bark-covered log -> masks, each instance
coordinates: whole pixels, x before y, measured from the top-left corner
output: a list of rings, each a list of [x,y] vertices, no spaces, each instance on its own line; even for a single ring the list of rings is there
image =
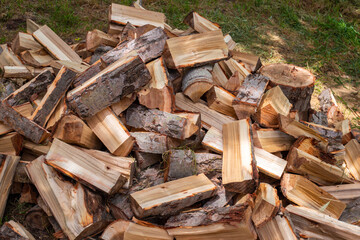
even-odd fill
[[[328,122],[329,125],[330,123],[330,126],[334,126],[334,124],[340,121],[344,120],[344,117],[331,90],[332,89],[326,88],[328,89],[323,90],[319,96],[318,97],[319,102],[320,106],[320,111],[326,115]]]
[[[23,225],[19,223],[12,220],[8,221],[10,222],[5,222],[1,228],[0,229],[0,239],[9,240],[35,240],[35,239],[29,231],[27,231]]]
[[[136,151],[134,151],[137,164],[141,170],[143,170],[148,167],[162,161],[162,154],[156,154],[144,152]]]
[[[168,150],[170,148],[168,147],[169,137],[167,136],[152,132],[130,132],[131,136],[136,139],[135,140],[136,144],[135,145],[134,150],[147,153],[160,154],[162,154]]]
[[[165,181],[170,181],[194,175],[197,173],[196,162],[194,158],[194,153],[190,150],[170,150],[164,154],[165,166],[165,170],[164,175]]]

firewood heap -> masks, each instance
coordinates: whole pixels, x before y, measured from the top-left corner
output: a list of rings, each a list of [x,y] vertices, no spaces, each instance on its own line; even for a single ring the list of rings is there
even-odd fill
[[[359,131],[351,128],[349,120],[344,118],[330,89],[326,89],[319,95],[320,107],[318,111],[312,109],[310,103],[315,81],[314,75],[304,68],[282,63],[263,65],[257,56],[239,51],[228,33],[225,37],[219,25],[208,20],[196,12],[189,13],[183,21],[190,27],[185,31],[172,28],[165,24],[165,14],[146,10],[136,1],[132,7],[112,4],[109,9],[109,27],[107,33],[96,29],[87,33],[86,41],[69,45],[47,26],[41,26],[27,19],[27,33],[19,32],[11,44],[0,45],[0,65],[3,73],[0,112],[0,217],[2,221],[0,239],[41,239],[37,234],[49,226],[54,229],[53,237],[68,239],[282,239],[360,239],[360,156]],[[34,204],[33,208],[26,212],[24,222],[4,221],[9,194],[16,194],[20,202]]]

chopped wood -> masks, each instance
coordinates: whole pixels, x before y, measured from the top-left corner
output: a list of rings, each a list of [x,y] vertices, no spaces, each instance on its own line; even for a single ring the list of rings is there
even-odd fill
[[[216,128],[215,127],[211,127],[207,132],[202,142],[202,144],[205,148],[210,150],[216,153],[220,153],[221,154],[223,153],[223,149],[222,132]]]
[[[284,172],[287,162],[283,159],[273,154],[272,154],[265,150],[260,148],[254,147],[254,151],[256,160],[257,167],[259,171],[271,177],[279,180]]]
[[[158,27],[164,28],[165,19],[165,15],[163,13],[146,10],[122,5],[118,4],[112,3],[109,10],[109,22],[124,25],[128,22],[136,26],[142,26],[148,24]]]
[[[89,31],[86,36],[86,47],[87,51],[95,51],[95,50],[98,46],[103,45],[114,47],[118,44],[119,40],[97,29],[92,30],[94,31]]]
[[[45,157],[42,156],[27,165],[28,174],[39,192],[46,205],[50,208],[51,212],[60,226],[62,230],[70,240],[78,239],[82,239],[89,235],[96,233],[104,229],[109,222],[110,218],[106,212],[104,202],[101,196],[90,191],[78,183],[74,185],[70,182],[65,180],[52,168],[44,163]],[[90,177],[96,178],[98,174],[95,174]],[[73,205],[74,201],[77,205]]]
[[[147,152],[134,151],[137,165],[138,165],[141,170],[143,170],[150,166],[162,161],[162,156],[161,154],[145,153]]]
[[[37,24],[37,23],[32,20],[28,18],[26,20],[26,27],[27,33],[31,34],[40,28],[41,26]]]
[[[281,188],[282,192],[286,198],[300,206],[310,208],[326,214],[337,219],[340,217],[346,206],[346,205],[313,183],[302,176],[293,174],[285,173],[282,178],[281,184]]]
[[[324,113],[320,111],[316,112],[317,111],[312,111],[310,110],[309,122],[313,122],[313,123],[325,126],[328,126],[328,122],[326,114],[324,114]]]
[[[222,179],[222,183],[228,191],[238,192],[243,194],[247,193],[251,193],[256,189],[258,182],[258,172],[256,168],[256,162],[254,154],[250,119],[242,119],[244,120],[235,121],[231,123],[224,124],[223,131],[223,143],[224,149],[223,156]]]
[[[229,52],[233,56],[231,57],[237,61],[240,61],[245,64],[245,67],[251,71],[253,73],[257,72],[261,67],[262,65],[260,58],[258,56],[248,53],[241,52],[237,50],[233,50]]]
[[[0,154],[18,156],[22,148],[23,137],[19,134],[15,132],[16,133],[10,133],[1,137],[0,138]]]
[[[63,60],[54,60],[50,65],[56,74],[60,71],[62,67],[66,67],[66,68],[71,70],[77,73],[78,74],[83,72],[90,67],[90,66],[83,62],[81,63],[69,61]]]
[[[15,54],[18,54],[26,50],[37,50],[42,48],[42,46],[34,39],[32,35],[27,33],[19,32],[16,36],[11,45],[12,49]]]
[[[322,137],[328,139],[329,142],[335,142],[333,141],[340,142],[342,141],[342,132],[339,130],[321,125],[309,122],[305,122],[303,121],[301,122],[310,128],[313,129],[319,133]]]
[[[31,183],[30,179],[29,179],[27,174],[26,171],[26,165],[30,162],[21,160],[22,161],[19,161],[18,165],[17,165],[13,180],[13,182],[20,183]]]
[[[345,160],[346,164],[351,174],[356,180],[360,180],[360,146],[359,142],[355,139],[350,140],[345,146],[345,153],[346,151]]]
[[[360,224],[360,202],[360,198],[358,198],[349,203],[339,219],[341,221],[342,221],[359,226]]]
[[[88,125],[95,134],[108,149],[112,154],[119,156],[127,156],[133,148],[134,140],[122,122],[114,113],[110,108],[106,108],[92,117],[87,120]]]
[[[261,148],[267,151],[272,153],[282,151],[288,151],[291,147],[294,141],[293,137],[279,130],[269,129],[263,129],[256,127],[253,124],[253,134],[254,146]]]
[[[195,157],[197,172],[198,174],[203,173],[209,178],[211,179],[215,176],[220,176],[222,171],[222,156],[218,154],[206,153],[195,153]]]
[[[237,117],[233,106],[232,103],[236,99],[234,95],[224,89],[217,86],[213,86],[208,92],[206,96],[207,96],[207,102],[210,109],[213,109],[221,113],[232,117],[236,119]]]
[[[307,238],[320,239],[338,240],[357,239],[360,237],[360,227],[340,221],[335,218],[328,216],[327,214],[304,207],[298,206],[290,205],[286,207],[286,211],[289,212],[291,220],[295,228],[294,227],[295,232],[302,236]]]
[[[213,63],[228,58],[228,49],[223,37],[221,30],[220,30],[186,36],[171,38],[166,41],[166,51],[164,57],[166,64],[169,68],[176,68],[195,67],[201,65]],[[204,44],[205,41],[208,44]]]
[[[5,44],[1,45],[0,46],[0,69],[2,69],[6,66],[23,66],[23,65],[19,58],[13,53],[12,49]]]
[[[66,60],[76,62],[82,62],[82,59],[72,50],[70,46],[65,43],[61,38],[46,25],[45,25],[36,30],[33,34],[34,38],[44,46],[47,50],[52,55],[57,59],[62,60]]]
[[[118,25],[113,23],[109,23],[108,26],[108,28],[107,33],[114,36],[119,35],[120,35],[124,28],[124,26]]]
[[[213,82],[218,85],[224,87],[226,84],[228,80],[228,77],[226,76],[219,63],[215,63],[212,72]]]
[[[320,110],[324,113],[326,114],[329,125],[332,126],[336,123],[340,121],[344,120],[344,117],[331,90],[332,89],[326,88],[328,89],[323,90],[319,96],[318,95],[318,99],[320,103]]]
[[[134,150],[147,153],[162,154],[168,150],[169,149],[168,145],[169,141],[168,136],[159,134],[160,133],[148,132],[130,132],[131,136],[135,139],[136,144],[134,148]]]
[[[0,219],[3,219],[4,214],[8,196],[10,191],[10,188],[13,182],[13,178],[16,170],[17,165],[19,162],[20,158],[21,157],[8,155],[8,156],[0,154],[0,195],[2,196],[0,199]]]
[[[27,67],[23,66],[4,66],[4,70],[3,75],[4,78],[20,78],[29,79],[33,78],[33,75]]]
[[[130,94],[138,90],[147,84],[151,78],[150,74],[144,63],[136,53],[133,52],[112,64],[90,79],[81,85],[67,93],[67,101],[70,107],[82,118],[88,118],[114,103],[118,102],[121,98]]]
[[[27,64],[34,67],[43,67],[50,66],[55,59],[50,55],[43,49],[40,49],[36,50],[27,50],[20,53],[20,56],[23,61]]]
[[[39,205],[35,205],[26,212],[25,219],[26,224],[30,229],[35,230],[33,229],[40,230],[46,230],[46,229],[50,224],[48,219],[48,215],[46,213]]]
[[[247,70],[240,64],[232,58],[229,58],[231,59],[219,63],[225,73],[225,74],[229,76],[229,80],[225,84],[224,88],[232,92],[237,92],[240,87],[242,86],[245,79],[249,74],[250,76],[250,72]]]
[[[339,200],[347,204],[354,200],[358,198],[360,198],[360,184],[357,182],[356,182],[352,184],[343,184],[331,186],[321,186],[321,188],[325,191],[329,193]]]
[[[190,12],[185,18],[183,22],[199,33],[203,33],[211,31],[215,31],[220,29],[220,26],[217,24],[210,21],[202,16],[196,12]]]
[[[233,50],[236,46],[236,42],[234,42],[230,34],[228,34],[224,36],[224,40],[227,45],[229,50]]]
[[[165,183],[136,192],[131,194],[131,200],[132,208],[136,216],[141,218],[149,216],[161,215],[162,216],[171,215],[176,213],[182,209],[204,199],[214,196],[216,187],[204,174],[200,174],[200,175],[183,178]]]
[[[57,105],[71,84],[76,75],[75,72],[63,66],[52,83],[49,86],[45,95],[31,116],[31,120],[44,128],[48,120],[55,109]]]
[[[59,102],[52,114],[47,122],[46,127],[47,130],[54,130],[56,126],[62,117],[64,117],[69,111],[69,110],[66,103],[66,96],[64,96]]]
[[[123,186],[127,179],[118,171],[107,164],[95,158],[83,151],[61,141],[55,138],[50,149],[46,156],[46,163],[50,165],[66,175],[87,185],[92,186],[108,194],[112,194],[118,191]]]
[[[12,220],[9,221],[4,223],[2,227],[0,229],[0,238],[3,239],[12,239],[27,240],[25,239],[31,240],[35,240],[35,239],[31,233],[21,224]]]
[[[121,114],[123,112],[129,107],[130,107],[132,103],[136,100],[136,94],[134,93],[129,95],[128,95],[124,97],[118,102],[111,105],[111,108],[113,111],[117,116]]]
[[[19,199],[19,203],[29,203],[36,204],[37,202],[38,193],[37,192],[33,186],[32,184],[26,183],[24,183],[22,189],[21,194]]]
[[[351,130],[350,120],[349,119],[345,119],[345,120],[338,122],[335,125],[335,129],[341,131],[342,135],[342,144],[347,144],[350,140],[354,138],[354,137]]]
[[[190,176],[195,175],[197,172],[196,162],[194,154],[192,150],[178,150],[172,149],[165,153],[163,158],[165,162],[164,181],[170,181]]]
[[[286,216],[282,216],[278,215],[272,219],[268,222],[257,228],[257,232],[260,240],[294,240],[298,239],[295,234],[290,222]]]
[[[3,135],[12,131],[13,131],[12,128],[1,122],[0,123],[0,135]]]

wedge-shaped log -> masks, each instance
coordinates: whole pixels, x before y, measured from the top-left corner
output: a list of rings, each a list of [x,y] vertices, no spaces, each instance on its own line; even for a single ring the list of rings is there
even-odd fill
[[[232,102],[236,99],[234,95],[224,89],[217,86],[213,86],[207,93],[207,101],[209,108],[221,113],[232,117],[236,119],[237,118]]]
[[[1,194],[0,203],[0,219],[3,219],[4,214],[8,196],[10,192],[10,191],[17,165],[20,161],[20,157],[16,156],[12,156],[8,155],[8,156],[0,154],[0,196]]]
[[[0,69],[3,69],[5,65],[6,66],[23,66],[23,64],[17,57],[13,52],[11,48],[6,45],[8,44],[2,44],[4,45],[0,45]]]
[[[178,179],[194,175],[197,173],[196,161],[195,160],[193,152],[190,150],[184,150],[178,149],[180,150],[170,149],[164,156],[165,166],[164,177],[164,181],[169,181]]]
[[[148,24],[158,27],[164,28],[165,19],[165,15],[163,13],[151,11],[143,9],[139,9],[132,7],[122,5],[118,4],[112,3],[110,7],[109,14],[109,22],[118,24],[122,25],[126,25],[127,22],[129,22],[135,26],[142,26]]]
[[[254,224],[257,228],[265,224],[273,219],[277,213],[280,207],[280,201],[277,192],[278,191],[269,184],[265,183],[260,183],[256,193],[256,196],[254,208],[252,214],[252,219],[254,223]]]
[[[50,66],[53,61],[55,61],[56,60],[43,49],[38,49],[40,50],[27,50],[20,53],[20,56],[23,61],[28,65],[32,66],[33,67],[43,67]]]
[[[146,107],[139,105],[133,105],[127,110],[126,117],[126,121],[127,125],[137,128],[141,128],[148,131],[152,131],[172,137],[179,139],[184,139],[188,138],[198,131],[199,127],[192,123],[188,118],[165,112],[155,109],[147,109]]]
[[[46,93],[37,107],[31,116],[31,120],[43,127],[45,127],[45,125],[61,99],[65,94],[65,93],[70,86],[76,75],[77,74],[73,71],[64,67],[62,67],[53,81],[48,88]]]
[[[330,128],[325,126],[309,122],[306,122],[302,121],[303,124],[316,131],[324,138],[328,139],[329,142],[335,141],[340,143],[341,141],[342,143],[342,137],[343,135],[341,131],[334,128]]]
[[[125,57],[117,61],[81,85],[70,91],[67,95],[67,100],[70,107],[82,118],[88,118],[114,103],[118,102],[121,98],[139,90],[149,82],[151,78],[151,76],[144,63],[136,53],[132,52]]]
[[[178,68],[193,67],[206,64],[207,63],[213,63],[228,58],[228,49],[223,37],[221,30],[220,30],[203,33],[173,38],[168,39],[166,43],[166,51],[164,56],[166,64],[169,68]],[[203,44],[206,42],[208,44]]]
[[[87,236],[101,231],[109,222],[110,218],[105,208],[104,202],[101,196],[94,193],[78,183],[74,185],[70,182],[65,180],[51,167],[44,163],[44,156],[41,156],[27,165],[27,170],[32,182],[36,187],[45,203],[50,209],[52,214],[60,226],[62,230],[70,240],[84,239]],[[91,177],[96,177],[97,173]],[[74,201],[77,205],[73,205]]]
[[[261,100],[267,86],[269,82],[269,78],[265,76],[258,74],[251,74],[246,77],[243,83],[238,90],[238,93],[232,104],[238,118],[239,119],[243,119],[249,117],[255,113]]]
[[[56,129],[53,134],[53,137],[61,140],[67,143],[71,144],[75,144],[79,146],[91,149],[100,149],[102,145],[101,142],[90,128],[87,126],[85,122],[78,117],[72,114],[63,116],[57,125]]]
[[[257,186],[258,182],[258,174],[252,140],[252,134],[251,130],[250,119],[242,119],[244,120],[235,121],[231,123],[224,124],[223,129],[223,143],[224,149],[223,154],[222,183],[227,190],[244,194],[253,192]]]
[[[114,169],[109,165],[95,158],[81,150],[57,139],[54,139],[50,149],[46,156],[46,163],[52,166],[66,175],[87,185],[92,186],[108,194],[112,194],[118,191],[123,186],[127,179],[119,172]]]
[[[345,160],[347,167],[352,175],[356,180],[360,180],[360,146],[359,142],[355,139],[350,140],[345,146]]]
[[[260,59],[261,58],[255,55],[243,52],[241,52],[237,50],[231,50],[231,54],[233,59],[234,59],[237,61],[241,61],[241,62],[246,65],[244,66],[248,69],[253,73],[257,72],[260,68],[261,68],[262,64]]]
[[[31,79],[33,78],[33,74],[32,73],[27,67],[23,66],[4,66],[4,70],[3,75],[4,78],[16,78]]]
[[[264,129],[256,127],[253,124],[253,134],[254,146],[261,148],[267,151],[272,153],[282,151],[288,151],[291,147],[295,140],[292,136],[285,133],[279,130],[275,130],[270,128],[268,129]]]
[[[242,86],[245,79],[251,73],[246,69],[242,66],[242,65],[232,58],[229,58],[231,59],[225,61],[219,62],[219,64],[225,73],[228,78],[228,80],[224,86],[224,88],[232,92],[236,93],[241,86]]]
[[[329,164],[314,156],[295,147],[290,150],[287,156],[287,171],[304,175],[314,182],[321,185],[331,185],[343,183],[351,183],[352,181],[346,174],[343,169],[340,169],[339,167]]]
[[[272,219],[268,222],[257,228],[257,232],[260,240],[294,240],[298,239],[295,234],[293,229],[289,221],[286,216],[282,216],[278,215]]]
[[[101,45],[109,46],[114,47],[118,44],[119,40],[114,37],[110,36],[107,34],[97,29],[92,30],[94,31],[90,31],[87,33],[86,40],[86,50],[89,51],[95,51],[96,48]]]
[[[28,18],[26,20],[26,29],[27,33],[31,34],[41,27],[41,26],[37,24],[37,23],[32,20]]]
[[[50,148],[51,144],[49,143],[46,145],[37,144],[27,140],[24,140],[23,144],[24,150],[31,152],[32,154],[37,156],[46,155],[48,152]]]
[[[215,127],[211,127],[207,132],[205,135],[205,136],[202,141],[202,146],[203,144],[204,148],[208,149],[214,152],[222,154],[223,152],[223,145],[222,132],[216,128]]]
[[[224,36],[224,40],[227,45],[229,50],[233,50],[236,46],[236,43],[232,38],[230,34],[228,34]]]
[[[284,172],[287,162],[283,159],[276,156],[263,149],[258,148],[254,146],[254,150],[257,166],[259,170],[259,171],[271,177],[279,180]]]
[[[342,132],[342,144],[346,144],[354,138],[354,134],[353,136],[351,129],[350,121],[349,119],[345,119],[345,120],[338,122],[335,125],[335,129],[336,129]]]
[[[151,75],[151,79],[149,83],[140,91],[137,94],[139,101],[139,103],[149,108],[156,108],[162,111],[169,112],[171,113],[174,109],[175,103],[173,92],[173,90],[170,86],[172,85],[167,76],[167,70],[164,64],[162,57],[155,60],[145,65],[149,71]]]
[[[69,110],[66,103],[66,96],[63,96],[63,97],[59,102],[57,106],[51,115],[46,125],[46,129],[51,131],[55,130],[55,128],[58,123],[65,115],[69,114]]]
[[[41,49],[42,47],[33,37],[32,35],[27,33],[19,32],[16,36],[11,45],[13,52],[18,55],[19,53],[24,51],[27,50],[34,50]]]
[[[117,220],[112,223],[105,229],[100,238],[100,239],[105,240],[133,239],[140,239],[163,240],[172,240],[173,238],[168,235],[167,231],[161,228],[150,225],[142,225],[135,223],[123,220]]]
[[[0,138],[0,154],[8,155],[12,155],[17,156],[19,155],[21,150],[22,150],[23,137],[20,134],[16,133],[10,133],[1,137]]]
[[[183,22],[196,31],[200,33],[204,33],[210,31],[215,31],[220,29],[220,27],[219,25],[208,20],[207,19],[196,12],[191,12],[185,17]]]
[[[324,113],[327,117],[328,122],[329,126],[333,126],[338,122],[344,120],[344,117],[331,90],[332,89],[326,88],[328,89],[323,90],[319,96],[318,95],[318,99],[320,103],[320,111]]]
[[[286,198],[300,206],[307,207],[324,213],[337,219],[340,217],[346,206],[346,205],[313,183],[302,176],[293,174],[285,173],[282,178],[281,184],[281,188],[282,192]]]
[[[360,227],[340,221],[335,218],[328,216],[327,214],[304,207],[300,207],[292,205],[290,205],[285,208],[290,214],[291,221],[295,227],[294,231],[301,236],[305,236],[309,238],[320,239],[339,240],[356,239],[360,238]]]
[[[5,222],[1,228],[0,229],[0,238],[3,239],[12,239],[27,240],[25,239],[31,240],[35,240],[35,239],[32,234],[28,231],[26,229],[23,225],[19,223],[12,220],[8,221],[10,222]]]
[[[355,199],[360,198],[360,184],[356,182],[353,184],[343,184],[331,186],[321,186],[322,189],[327,192],[334,196],[336,198],[347,204],[354,200],[357,200]]]
[[[33,33],[34,38],[44,46],[49,52],[52,55],[57,59],[62,60],[66,60],[76,62],[82,62],[82,59],[77,55],[75,51],[72,50],[70,46],[65,43],[56,33],[51,30],[48,26],[44,25],[37,30]]]
[[[136,216],[141,218],[151,216],[159,215],[163,216],[175,214],[184,208],[190,206],[194,203],[210,197],[215,194],[216,186],[203,174],[192,176],[180,179],[165,183],[130,194],[131,200],[132,208]]]
[[[278,127],[279,123],[278,116],[280,114],[286,116],[290,113],[291,105],[289,101],[282,91],[280,87],[276,86],[266,92],[261,101],[254,116],[257,122],[261,125],[268,127]]]

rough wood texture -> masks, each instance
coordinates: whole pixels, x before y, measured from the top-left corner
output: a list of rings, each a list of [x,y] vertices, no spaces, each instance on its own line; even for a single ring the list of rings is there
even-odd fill
[[[81,85],[102,71],[104,69],[101,67],[101,63],[100,59],[96,61],[92,64],[92,65],[80,74],[77,76],[73,82],[73,86],[76,87],[80,86]]]
[[[273,219],[261,226],[257,228],[257,232],[260,240],[294,240],[298,239],[296,236],[292,227],[289,220],[284,216],[276,215]]]
[[[12,220],[8,221],[10,222],[5,222],[1,228],[0,229],[0,238],[3,239],[22,240],[35,240],[35,239],[29,231],[27,231],[23,225],[19,223]]]
[[[126,117],[126,124],[132,127],[144,129],[148,131],[152,131],[167,135],[179,139],[185,139],[189,137],[195,133],[199,128],[195,125],[188,119],[177,115],[165,112],[155,109],[148,109],[145,107],[138,105],[133,105],[127,110]]]
[[[343,222],[331,217],[326,214],[304,207],[290,205],[285,208],[290,214],[291,221],[295,227],[295,232],[302,236],[309,238],[318,239],[341,240],[356,239],[360,238],[360,227]]]
[[[165,19],[165,15],[163,13],[151,11],[143,9],[139,9],[132,7],[112,3],[109,10],[109,22],[124,25],[128,22],[136,26],[142,26],[148,24],[158,27],[164,28]]]
[[[165,152],[169,149],[169,140],[167,136],[152,132],[130,132],[131,136],[135,139],[136,144],[134,148],[134,150],[147,153],[159,154],[163,154]]]
[[[73,71],[64,67],[62,67],[52,83],[49,86],[45,95],[31,116],[31,120],[44,128],[46,123],[50,117],[59,102],[71,84],[76,75],[77,74]]]
[[[0,154],[0,196],[1,194],[0,203],[0,219],[3,219],[4,214],[8,196],[10,192],[10,191],[17,165],[20,161],[20,157],[16,156],[7,156]]]
[[[130,107],[132,103],[136,100],[136,94],[134,93],[132,94],[131,94],[122,98],[120,101],[111,105],[111,108],[113,111],[117,116],[119,115],[129,107]]]
[[[151,78],[150,74],[144,63],[137,54],[133,52],[109,66],[93,77],[81,85],[67,93],[67,100],[70,107],[82,118],[88,118],[114,103],[118,102],[121,98],[130,94],[138,90],[147,84]]]
[[[40,157],[27,165],[27,169],[30,177],[40,194],[46,205],[50,208],[51,212],[60,226],[62,230],[70,240],[84,239],[85,237],[100,231],[109,223],[109,216],[105,209],[105,206],[102,197],[90,191],[86,188],[79,184],[74,185],[70,182],[63,180],[61,176],[52,168],[44,163],[44,157]],[[71,203],[77,202],[75,206]]]
[[[276,156],[263,149],[258,148],[254,146],[254,152],[258,170],[259,168],[259,171],[271,177],[279,180],[284,172],[287,162],[283,159]]]
[[[32,35],[27,33],[19,32],[16,36],[11,45],[13,52],[18,55],[19,53],[24,51],[27,50],[34,50],[41,49],[42,47],[33,37]]]
[[[281,184],[281,188],[282,192],[286,198],[300,206],[310,208],[324,213],[333,217],[337,219],[340,217],[346,206],[346,205],[334,197],[330,194],[326,192],[319,187],[302,176],[293,174],[285,173],[282,178]]]
[[[68,114],[69,110],[66,103],[66,96],[63,96],[63,97],[59,102],[57,106],[51,115],[48,121],[47,120],[46,128],[47,130],[52,131],[54,130],[56,126],[59,122],[61,118]]]
[[[267,86],[269,82],[269,78],[265,76],[258,74],[251,74],[246,77],[243,83],[238,90],[238,93],[232,104],[238,118],[239,119],[243,119],[249,117],[255,113],[264,93]]]
[[[31,34],[40,28],[41,26],[37,24],[37,23],[32,20],[28,18],[26,20],[26,29],[27,33]]]
[[[4,66],[3,77],[6,78],[18,78],[29,79],[33,78],[33,74],[32,73],[27,67],[23,66]]]
[[[328,139],[329,142],[342,142],[342,137],[343,135],[341,131],[336,129],[313,123],[307,122],[302,121],[302,123],[309,127],[309,128],[313,129],[318,132],[321,136],[327,139]]]
[[[164,180],[165,182],[174,180],[194,175],[198,172],[197,171],[196,162],[194,157],[195,157],[192,151],[190,150],[176,150],[172,149],[165,153],[164,156],[165,163]]]
[[[341,131],[342,135],[342,144],[346,144],[354,138],[354,134],[353,136],[351,129],[350,121],[349,119],[345,119],[345,120],[338,122],[335,125],[335,129]]]
[[[240,64],[232,58],[229,58],[231,59],[219,63],[225,73],[228,77],[229,78],[224,87],[226,89],[232,92],[237,93],[238,89],[242,86],[245,79],[249,74],[250,76],[250,72],[247,70]]]
[[[34,67],[43,67],[50,66],[51,64],[55,59],[50,55],[43,49],[38,49],[40,50],[27,50],[23,52],[20,53],[20,56],[23,61],[27,64]]]
[[[162,161],[162,156],[161,154],[145,153],[147,152],[134,151],[137,164],[141,170],[143,170],[150,166]]]
[[[210,150],[214,152],[222,154],[223,153],[223,149],[222,132],[216,128],[215,127],[211,127],[207,132],[205,135],[204,139],[202,140],[202,144],[204,147],[205,148]]]
[[[31,183],[30,179],[29,179],[27,174],[26,171],[26,164],[30,163],[28,162],[30,161],[26,161],[20,160],[16,168],[13,180],[13,182],[20,183]]]
[[[30,141],[26,140],[25,139],[23,145],[24,149],[29,151],[35,155],[37,156],[46,155],[48,152],[50,148],[51,144],[49,143],[44,145],[38,144],[36,144]]]
[[[220,27],[219,25],[208,20],[207,19],[196,12],[192,11],[194,12],[191,12],[185,17],[183,22],[196,31],[200,33],[204,33],[210,31],[215,31],[220,29]]]
[[[21,62],[13,52],[10,47],[7,46],[7,44],[2,44],[4,45],[0,45],[0,69],[3,69],[5,65],[6,66],[23,66],[22,62]]]
[[[23,137],[20,134],[16,133],[10,133],[6,135],[5,135],[0,138],[0,154],[8,155],[12,155],[17,156],[19,155],[21,150],[22,150]]]
[[[360,224],[360,198],[358,198],[348,204],[346,208],[342,214],[339,220],[342,221],[359,226]]]
[[[65,43],[56,33],[51,30],[48,26],[44,25],[37,30],[33,33],[34,38],[44,46],[50,53],[52,55],[57,59],[62,60],[66,60],[76,62],[82,62],[82,59],[72,50],[70,46]]]
[[[315,76],[308,71],[302,68],[293,65],[285,64],[272,64],[264,66],[260,69],[260,73],[270,78],[270,86],[279,86],[285,95],[293,106],[293,109],[303,112],[308,111],[310,107],[311,96],[314,90],[314,86]]]
[[[360,198],[360,184],[357,182],[353,183],[355,184],[343,184],[332,186],[321,186],[322,189],[327,192],[334,196],[336,198],[347,204],[357,199],[358,198]]]
[[[79,146],[91,149],[100,149],[102,146],[101,142],[93,132],[86,124],[85,122],[73,114],[68,114],[70,115],[66,115],[60,119],[53,134],[53,138],[57,138],[67,143],[71,144],[75,144]]]
[[[98,138],[99,138],[112,154],[119,156],[127,156],[133,148],[134,140],[130,135],[128,131],[124,125],[118,117],[114,113],[110,108],[106,108],[92,117],[87,120],[88,125]]]
[[[360,180],[360,145],[358,141],[354,139],[347,143],[345,147],[345,151],[346,155],[345,156],[345,160],[347,167],[349,170],[351,174],[356,180]]]
[[[109,46],[114,47],[118,44],[119,40],[114,37],[110,36],[103,32],[97,29],[92,30],[94,31],[89,31],[86,36],[86,47],[87,51],[95,51],[96,48],[101,45]]]
[[[166,64],[169,68],[178,68],[193,67],[209,63],[213,63],[228,58],[228,49],[223,37],[221,30],[217,30],[219,31],[214,31],[186,36],[171,38],[166,41],[166,51],[164,57]],[[205,41],[208,44],[204,44]]]
[[[233,50],[236,46],[237,43],[234,41],[233,40],[230,34],[228,34],[224,36],[224,40],[227,45],[229,50]]]
[[[46,163],[50,165],[66,175],[87,185],[92,186],[108,194],[112,194],[118,191],[123,186],[127,179],[119,172],[103,162],[76,148],[57,139],[54,139],[50,149],[46,156]]]
[[[223,156],[222,179],[223,184],[228,191],[238,192],[243,194],[247,193],[251,193],[255,190],[258,183],[258,172],[256,168],[256,162],[254,154],[252,139],[252,135],[250,123],[250,119],[244,119],[223,125],[223,143],[224,149]]]
[[[214,196],[216,187],[204,174],[201,174],[196,176],[192,176],[180,179],[165,183],[136,192],[131,194],[131,200],[132,208],[136,216],[141,218],[153,215],[151,216],[159,215],[163,216],[175,214],[182,209],[204,199]]]
[[[213,86],[207,93],[207,102],[210,109],[213,109],[221,113],[232,117],[236,119],[237,117],[233,106],[232,103],[236,99],[234,95],[227,91],[217,86]]]
[[[323,90],[319,96],[318,95],[318,99],[320,103],[320,111],[324,113],[327,117],[328,122],[329,126],[333,126],[336,123],[345,119],[341,111],[333,94],[332,93],[331,89],[327,88],[328,89]]]
[[[232,58],[236,60],[237,61],[241,61],[241,62],[246,65],[244,66],[248,69],[253,73],[257,72],[261,67],[262,65],[260,58],[260,57],[257,56],[252,54],[241,52],[237,50],[231,50],[230,52],[232,56]]]

